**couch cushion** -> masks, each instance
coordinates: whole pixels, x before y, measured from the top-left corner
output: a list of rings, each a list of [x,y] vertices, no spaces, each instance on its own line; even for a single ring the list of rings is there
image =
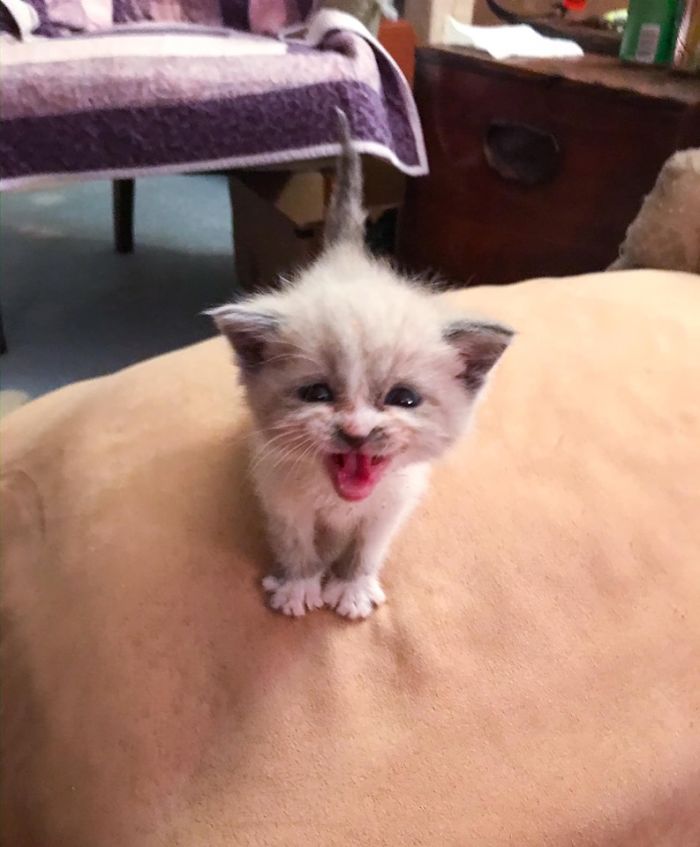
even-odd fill
[[[384,574],[390,602],[365,623],[351,624],[325,609],[294,621],[266,610],[258,582],[267,562],[261,520],[244,473],[247,417],[223,341],[215,340],[138,365],[113,376],[69,387],[12,413],[3,425],[4,623],[4,821],[12,845],[285,845],[615,845],[673,847],[700,843],[700,396],[700,278],[689,275],[639,271],[462,291],[450,295],[458,305],[504,319],[521,331],[499,368],[474,430],[438,467],[428,496],[394,547]]]

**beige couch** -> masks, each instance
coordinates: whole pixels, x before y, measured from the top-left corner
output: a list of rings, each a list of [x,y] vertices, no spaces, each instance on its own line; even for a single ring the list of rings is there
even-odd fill
[[[385,576],[390,602],[365,623],[351,624],[324,610],[294,621],[267,611],[258,586],[267,558],[259,516],[244,475],[246,415],[223,342],[219,339],[147,362],[105,379],[74,385],[20,409],[3,422],[3,820],[7,844],[16,847],[194,847],[303,847],[433,845],[443,847],[694,847],[700,837],[700,277],[677,273],[637,271],[465,291],[448,296],[514,324],[521,332],[502,362],[473,434],[436,470],[430,494],[392,552]]]

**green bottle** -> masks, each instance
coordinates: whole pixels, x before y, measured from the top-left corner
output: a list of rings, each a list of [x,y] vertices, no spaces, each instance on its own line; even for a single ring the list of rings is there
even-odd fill
[[[644,64],[664,65],[670,63],[673,53],[677,8],[677,0],[630,0],[627,20],[621,44],[620,57],[625,61]]]

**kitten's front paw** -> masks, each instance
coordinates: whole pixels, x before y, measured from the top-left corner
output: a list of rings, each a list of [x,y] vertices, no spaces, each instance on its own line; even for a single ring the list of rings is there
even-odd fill
[[[307,610],[319,609],[323,604],[321,593],[321,575],[300,579],[283,579],[271,575],[264,578],[262,582],[263,588],[270,594],[269,603],[271,608],[280,611],[287,616],[303,616]]]
[[[353,580],[342,580],[332,576],[323,589],[323,602],[335,610],[338,614],[353,619],[367,618],[372,612],[374,607],[385,603],[386,597],[377,578],[372,576],[360,576]]]

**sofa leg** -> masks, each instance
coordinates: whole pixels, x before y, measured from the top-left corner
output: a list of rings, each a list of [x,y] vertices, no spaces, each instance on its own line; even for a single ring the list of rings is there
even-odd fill
[[[134,248],[133,233],[134,205],[134,195],[135,183],[133,179],[122,179],[112,181],[113,215],[113,219],[115,250],[121,254],[132,253]]]

